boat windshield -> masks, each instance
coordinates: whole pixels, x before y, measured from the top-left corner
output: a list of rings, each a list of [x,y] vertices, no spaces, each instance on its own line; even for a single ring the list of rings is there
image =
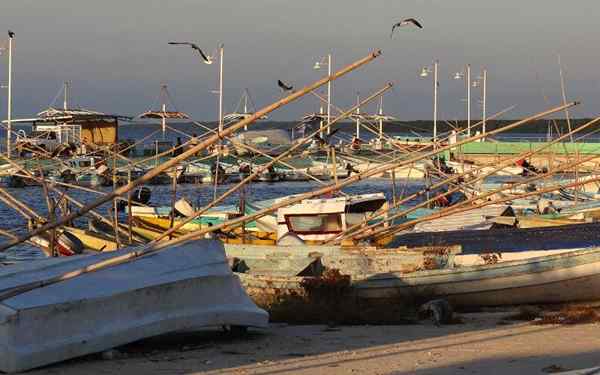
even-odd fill
[[[292,232],[300,234],[316,234],[337,233],[342,231],[342,224],[341,215],[338,213],[329,213],[327,214],[299,215],[286,215],[286,220],[288,227]]]
[[[356,225],[361,223],[373,214],[372,210],[367,212],[357,213],[346,213],[346,220],[347,226],[351,226]]]

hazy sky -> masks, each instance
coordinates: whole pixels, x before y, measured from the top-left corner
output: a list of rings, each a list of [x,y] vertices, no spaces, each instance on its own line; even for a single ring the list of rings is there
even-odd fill
[[[16,34],[14,54],[14,112],[17,117],[30,116],[48,106],[65,80],[72,81],[74,104],[110,113],[134,115],[149,109],[156,100],[161,82],[168,84],[178,109],[189,113],[196,119],[209,120],[217,118],[217,96],[211,92],[217,85],[218,65],[203,65],[193,50],[166,45],[169,40],[192,40],[211,53],[221,41],[225,46],[225,110],[233,111],[244,88],[248,88],[259,108],[281,97],[275,81],[282,79],[299,87],[318,79],[322,73],[311,68],[318,58],[332,52],[334,68],[339,68],[380,47],[384,54],[371,64],[334,83],[334,103],[343,107],[352,106],[357,91],[366,94],[392,80],[396,87],[385,99],[385,111],[404,120],[431,119],[432,81],[418,77],[419,69],[436,58],[440,60],[440,118],[465,118],[464,84],[450,78],[468,62],[472,65],[474,78],[484,64],[488,70],[488,114],[516,104],[518,108],[505,117],[515,117],[538,111],[560,102],[560,83],[557,56],[561,54],[569,99],[580,99],[585,103],[572,113],[576,116],[592,116],[600,111],[598,64],[600,60],[598,47],[600,0],[512,0],[493,1],[485,0],[300,0],[168,0],[1,0],[0,29],[12,29]],[[316,97],[306,98],[274,113],[271,118],[278,120],[298,119],[303,113],[319,108]],[[417,17],[424,25],[424,30],[402,29],[390,41],[389,34],[392,23],[406,17]],[[473,118],[479,117],[479,89],[473,89]],[[6,117],[6,90],[0,92],[0,116]],[[6,70],[3,64],[0,79],[5,82]]]

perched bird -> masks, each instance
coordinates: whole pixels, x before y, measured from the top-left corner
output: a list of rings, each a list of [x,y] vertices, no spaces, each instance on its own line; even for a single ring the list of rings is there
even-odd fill
[[[277,81],[279,87],[281,88],[283,92],[289,91],[293,90],[293,86],[291,85],[287,85],[283,82],[280,80]]]
[[[8,29],[8,34],[9,38],[14,38],[15,34],[13,31],[9,30]]]
[[[167,44],[174,45],[187,45],[194,49],[198,51],[202,58],[204,62],[204,63],[209,65],[213,63],[212,59],[211,57],[206,55],[195,43],[187,42],[170,42]]]
[[[422,24],[420,22],[413,18],[407,18],[393,25],[392,30],[390,34],[390,38],[392,38],[394,31],[396,28],[410,25],[413,25],[421,29],[423,28]]]

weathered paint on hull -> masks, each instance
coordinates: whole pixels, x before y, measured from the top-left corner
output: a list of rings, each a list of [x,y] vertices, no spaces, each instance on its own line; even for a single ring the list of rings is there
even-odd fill
[[[561,303],[600,300],[600,248],[592,248],[565,252],[563,253],[486,265],[468,266],[451,269],[420,271],[409,273],[383,273],[368,275],[353,275],[350,290],[346,297],[359,300],[414,301],[421,301],[438,298],[446,298],[456,306],[492,306],[539,303]],[[304,292],[301,284],[305,277],[278,277],[247,275],[241,274],[240,278],[251,296],[255,297],[260,294],[277,292],[281,294]]]

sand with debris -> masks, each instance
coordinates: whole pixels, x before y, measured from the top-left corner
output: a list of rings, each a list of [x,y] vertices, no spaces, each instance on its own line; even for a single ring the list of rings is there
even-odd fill
[[[317,373],[338,374],[359,373],[378,374],[544,374],[592,367],[600,364],[600,324],[554,325],[538,325],[506,319],[508,313],[461,314],[462,323],[438,327],[428,323],[390,326],[347,326],[331,327],[319,325],[306,326],[275,324],[264,330],[252,330],[244,337],[234,338],[216,330],[173,334],[124,346],[115,351],[92,355],[49,366],[30,372],[30,374],[189,374],[204,373],[267,374],[312,374]]]

